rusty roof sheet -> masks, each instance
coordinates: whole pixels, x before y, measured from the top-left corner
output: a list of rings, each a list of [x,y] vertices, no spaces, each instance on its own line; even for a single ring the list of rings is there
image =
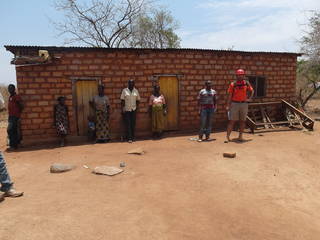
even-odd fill
[[[5,45],[6,50],[15,53],[16,50],[20,50],[24,49],[29,50],[37,50],[60,51],[78,51],[76,50],[85,51],[108,51],[112,52],[117,51],[143,51],[150,52],[148,51],[177,52],[186,52],[190,51],[192,52],[196,51],[201,52],[226,53],[243,54],[281,54],[301,56],[303,53],[285,52],[278,52],[256,51],[249,51],[227,50],[206,49],[188,48],[168,48],[164,49],[142,48],[107,48],[75,46],[35,46],[15,45]]]

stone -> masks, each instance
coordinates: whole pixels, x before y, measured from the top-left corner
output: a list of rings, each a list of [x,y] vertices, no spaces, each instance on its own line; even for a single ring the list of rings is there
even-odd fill
[[[320,117],[317,117],[313,120],[317,121],[320,121]]]
[[[51,173],[61,173],[73,170],[75,168],[77,168],[73,165],[67,164],[55,163],[51,165],[50,170]]]
[[[224,154],[223,152],[223,156],[227,158],[235,158],[236,157],[236,153],[229,153],[225,152]]]
[[[145,153],[143,149],[141,148],[135,148],[137,149],[133,149],[129,151],[128,150],[128,154],[134,154],[141,155]]]
[[[92,173],[100,175],[104,175],[113,176],[118,174],[124,171],[123,169],[120,169],[116,167],[110,166],[98,166],[93,169]]]
[[[120,168],[121,166],[122,168],[126,166],[125,162],[121,162],[120,164]]]

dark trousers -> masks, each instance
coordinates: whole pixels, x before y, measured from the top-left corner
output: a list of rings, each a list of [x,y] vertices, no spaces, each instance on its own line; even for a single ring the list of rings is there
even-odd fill
[[[126,127],[126,134],[127,140],[134,140],[135,136],[135,132],[136,118],[136,111],[125,111],[124,116],[125,123]]]
[[[19,118],[14,116],[9,116],[8,122],[8,126],[7,131],[9,138],[9,146],[14,148],[18,147],[18,143],[19,144],[21,139],[19,125]]]

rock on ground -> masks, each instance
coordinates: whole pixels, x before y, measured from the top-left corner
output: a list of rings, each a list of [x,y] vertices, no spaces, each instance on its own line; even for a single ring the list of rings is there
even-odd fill
[[[95,167],[92,172],[95,174],[101,175],[105,175],[112,176],[120,173],[123,172],[123,169],[115,168],[117,167],[103,166],[97,166],[99,167]]]
[[[51,165],[50,170],[51,173],[60,173],[70,171],[74,169],[76,167],[73,165],[67,164],[55,163]]]
[[[236,157],[236,153],[229,153],[225,152],[224,154],[223,152],[223,156],[229,158],[235,158]]]
[[[145,153],[145,151],[141,148],[135,148],[137,149],[133,149],[129,151],[128,150],[128,154],[134,154],[141,155]]]

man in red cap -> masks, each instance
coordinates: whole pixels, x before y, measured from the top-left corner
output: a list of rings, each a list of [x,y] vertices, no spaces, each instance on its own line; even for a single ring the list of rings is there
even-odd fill
[[[229,93],[227,103],[226,109],[228,113],[229,122],[227,130],[227,140],[230,141],[230,135],[233,129],[234,123],[239,120],[240,129],[239,130],[239,136],[238,140],[243,142],[243,134],[245,126],[246,119],[248,111],[248,102],[252,99],[254,92],[253,88],[250,84],[245,78],[245,71],[242,69],[238,69],[236,72],[236,81],[232,82],[229,87],[228,92]],[[248,92],[250,92],[250,96],[248,98]]]

